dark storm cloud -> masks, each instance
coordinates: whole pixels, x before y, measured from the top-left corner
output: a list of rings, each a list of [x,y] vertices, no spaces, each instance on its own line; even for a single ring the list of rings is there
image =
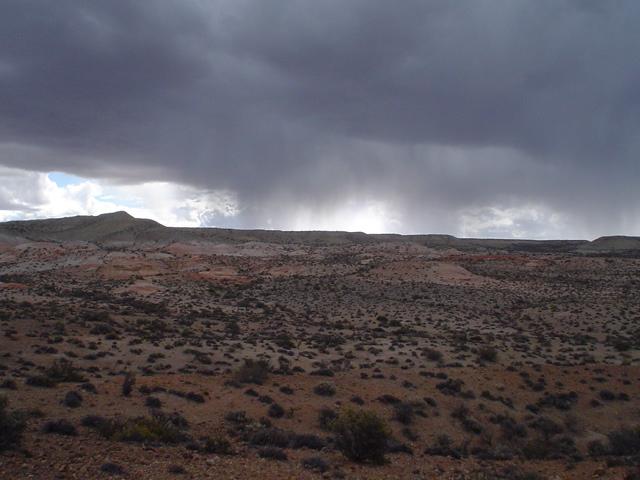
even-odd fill
[[[472,207],[542,205],[576,220],[575,231],[596,232],[625,228],[631,233],[640,231],[637,213],[640,147],[640,3],[633,1],[418,1],[388,2],[365,0],[266,2],[255,0],[214,1],[42,1],[12,0],[4,2],[0,25],[0,162],[5,165],[44,171],[60,170],[88,176],[117,178],[122,181],[157,179],[178,181],[204,188],[227,188],[237,193],[245,213],[244,224],[262,225],[268,215],[283,225],[297,204],[331,210],[347,198],[378,198],[389,203],[402,216],[402,231],[439,230],[456,232],[459,212]],[[599,226],[591,230],[577,225],[586,222]]]

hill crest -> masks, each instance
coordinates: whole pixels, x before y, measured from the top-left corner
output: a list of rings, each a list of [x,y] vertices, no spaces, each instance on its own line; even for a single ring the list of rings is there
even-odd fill
[[[5,222],[0,224],[0,242],[17,241],[83,241],[95,243],[127,243],[197,241],[224,243],[240,243],[253,241],[269,243],[294,243],[320,245],[351,244],[365,244],[387,242],[412,242],[436,248],[453,248],[461,250],[499,250],[547,253],[561,252],[566,253],[593,253],[612,252],[617,253],[640,252],[640,237],[620,236],[607,236],[598,238],[593,241],[579,240],[541,240],[460,238],[444,234],[405,235],[395,234],[368,234],[360,232],[320,231],[241,230],[217,228],[195,228],[167,227],[153,220],[135,218],[124,210],[95,216],[78,216],[59,218]]]

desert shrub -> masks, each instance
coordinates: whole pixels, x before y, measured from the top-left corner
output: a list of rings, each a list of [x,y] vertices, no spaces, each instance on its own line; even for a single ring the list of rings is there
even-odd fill
[[[278,428],[261,428],[253,433],[249,440],[249,444],[256,446],[269,446],[285,448],[289,445],[290,437],[288,433]]]
[[[117,464],[109,462],[103,464],[100,468],[101,471],[110,475],[114,475],[123,476],[126,474],[126,470],[121,466]]]
[[[526,472],[516,473],[516,476],[510,477],[514,480],[545,480],[546,477],[536,472],[530,471],[524,471]]]
[[[109,322],[111,319],[109,312],[105,311],[85,311],[82,315],[82,319],[87,322]]]
[[[387,442],[386,451],[389,453],[404,453],[409,455],[413,455],[414,453],[412,448],[406,444],[398,441],[394,439],[390,438]]]
[[[563,427],[559,424],[550,418],[545,416],[541,416],[530,423],[531,427],[539,431],[547,440],[553,436],[563,432]]]
[[[335,374],[331,369],[327,368],[321,368],[310,372],[310,375],[317,376],[333,377],[336,375]]]
[[[69,422],[63,419],[59,420],[49,421],[44,424],[43,429],[43,433],[50,433],[62,435],[67,436],[73,436],[77,435],[77,431],[75,426]]]
[[[581,425],[579,419],[575,414],[569,413],[564,417],[563,422],[566,429],[570,432],[574,434],[579,434],[581,431]]]
[[[600,398],[605,401],[612,401],[616,399],[616,395],[612,392],[609,390],[604,389],[606,390],[601,390],[599,393]]]
[[[455,447],[451,438],[447,434],[442,434],[437,436],[433,445],[425,449],[425,453],[429,455],[449,457],[459,459],[467,456],[466,444],[461,447]]]
[[[203,450],[208,453],[212,453],[222,455],[231,455],[234,453],[231,444],[227,438],[221,435],[211,436],[205,437]]]
[[[45,375],[36,375],[30,376],[26,379],[26,385],[44,388],[52,388],[56,386],[56,382]]]
[[[61,383],[65,382],[74,383],[78,383],[85,382],[86,380],[72,362],[64,358],[60,358],[53,363],[46,371],[46,376],[55,383]]]
[[[612,455],[623,456],[635,455],[640,454],[640,427],[634,428],[623,428],[612,432],[608,434],[609,446],[609,450]]]
[[[548,441],[544,439],[540,438],[534,438],[523,445],[522,449],[522,453],[526,459],[533,460],[539,460],[546,459],[550,457],[552,452],[551,447]]]
[[[485,445],[473,447],[470,452],[480,460],[489,461],[493,461],[497,460],[501,461],[506,460],[512,460],[518,453],[516,449],[508,445],[499,443],[493,446],[490,442],[491,438],[487,437],[488,442]]]
[[[420,437],[415,431],[408,427],[404,427],[401,431],[402,435],[409,440],[413,442],[417,441]]]
[[[11,379],[7,379],[1,382],[0,384],[0,388],[12,390],[17,390],[17,384],[15,380]]]
[[[283,386],[279,388],[279,390],[280,392],[285,394],[288,395],[292,395],[294,394],[294,390],[291,387],[287,386]]]
[[[547,394],[537,402],[537,407],[553,407],[559,410],[570,410],[573,406],[578,400],[578,394],[572,390],[571,392],[565,393]]]
[[[114,332],[115,331],[114,327],[106,323],[98,323],[92,327],[89,331],[90,334],[95,335],[106,335]]]
[[[226,332],[231,335],[239,335],[241,332],[241,328],[237,320],[232,320],[228,322],[227,322],[225,326],[225,332]]]
[[[452,411],[451,416],[458,419],[461,423],[465,431],[476,434],[482,433],[483,427],[480,423],[470,416],[470,411],[465,405],[461,404]]]
[[[428,347],[424,349],[424,354],[428,360],[432,361],[439,362],[443,359],[443,354],[439,351]]]
[[[522,448],[522,454],[529,460],[557,459],[567,457],[575,457],[578,453],[576,449],[574,441],[569,437],[564,436],[550,439],[546,438],[534,438],[524,444]]]
[[[150,442],[171,443],[177,443],[185,439],[182,431],[170,422],[161,420],[154,417],[148,418],[144,418],[131,419],[119,424],[112,434],[112,439],[118,441]]]
[[[326,446],[326,443],[323,439],[316,435],[310,434],[292,434],[290,437],[290,441],[289,446],[294,449],[305,448],[316,450],[320,450]]]
[[[315,471],[321,473],[325,473],[329,468],[329,464],[321,457],[314,456],[312,457],[308,457],[303,459],[301,463],[304,468],[310,470]]]
[[[462,390],[462,386],[464,385],[464,381],[459,379],[454,380],[450,378],[442,382],[436,384],[436,387],[442,394],[452,396],[457,396],[461,394]]]
[[[310,340],[315,346],[321,349],[334,348],[344,344],[346,341],[342,336],[334,334],[321,334],[319,333],[312,336]]]
[[[620,338],[616,338],[611,342],[613,347],[618,351],[621,352],[625,352],[629,350],[633,347],[633,343],[630,338],[618,337]]]
[[[294,349],[296,345],[291,337],[288,333],[284,332],[278,335],[273,341],[279,347],[285,349],[290,350]]]
[[[401,400],[393,395],[389,394],[384,394],[379,397],[378,398],[377,400],[386,405],[395,405],[401,403]]]
[[[494,362],[497,360],[498,354],[497,350],[490,346],[483,346],[478,349],[478,358],[485,362]]]
[[[273,403],[268,410],[268,413],[269,417],[276,418],[281,418],[284,416],[285,412],[284,408],[279,405],[280,404],[274,403]]]
[[[262,458],[276,460],[281,461],[285,461],[289,459],[285,451],[280,448],[274,447],[265,447],[258,450],[258,455]]]
[[[106,418],[98,415],[88,415],[83,417],[81,421],[81,425],[90,428],[94,428],[96,429],[109,421]]]
[[[323,396],[331,396],[335,395],[336,391],[336,390],[335,386],[329,383],[320,383],[316,387],[315,386],[313,391],[318,395]]]
[[[121,389],[122,394],[124,397],[128,397],[131,393],[135,384],[135,375],[129,372],[127,372],[124,377]]]
[[[337,413],[332,409],[328,407],[322,407],[318,414],[318,420],[320,428],[324,430],[331,430],[331,424],[337,417]]]
[[[245,411],[230,411],[225,416],[225,420],[239,425],[243,425],[248,424],[251,420],[247,416]]]
[[[518,423],[515,419],[508,415],[504,415],[500,414],[491,418],[492,423],[500,424],[501,430],[502,438],[508,442],[512,442],[517,438],[523,438],[527,436],[527,429],[525,425]]]
[[[160,408],[162,407],[162,403],[160,399],[156,397],[150,396],[146,398],[145,402],[145,406],[149,407],[150,408]]]
[[[271,421],[268,417],[261,417],[258,421],[261,426],[265,428],[269,428],[273,426],[273,425]]]
[[[235,380],[241,383],[248,383],[262,385],[267,379],[269,371],[269,366],[267,362],[262,360],[245,359],[244,363],[235,373]]]
[[[96,429],[102,436],[110,440],[117,441],[145,442],[168,443],[178,443],[187,440],[187,436],[183,431],[186,427],[184,419],[174,416],[157,413],[150,417],[139,417],[124,419],[107,419],[96,416],[85,417],[82,422],[83,425]]]
[[[17,448],[20,444],[22,438],[22,434],[26,426],[26,423],[23,416],[15,412],[8,411],[8,400],[4,397],[0,397],[0,452],[11,449]]]
[[[83,398],[78,392],[74,391],[68,391],[65,396],[62,403],[67,407],[72,408],[77,408],[82,404]]]
[[[92,393],[96,394],[97,393],[97,389],[96,388],[93,384],[89,382],[84,382],[86,383],[82,383],[79,387],[83,390]]]
[[[171,390],[170,393],[175,394],[180,397],[193,402],[198,403],[204,403],[205,401],[205,397],[201,394],[195,392],[191,392],[183,393],[182,392],[178,393],[177,394],[175,390]]]
[[[413,407],[410,403],[406,402],[402,402],[394,405],[394,419],[405,425],[410,425],[413,421],[415,413]]]
[[[252,388],[248,388],[250,389],[245,390],[244,394],[248,396],[255,397],[259,397],[259,393],[255,390]]]
[[[607,454],[608,450],[607,446],[599,440],[593,440],[587,445],[587,449],[590,456],[595,457],[603,456]]]
[[[436,400],[431,397],[424,397],[424,402],[431,407],[437,408],[437,404]]]
[[[176,464],[172,464],[168,466],[167,471],[168,473],[180,475],[188,473],[187,472],[187,471],[183,466]]]
[[[470,478],[477,480],[545,480],[547,477],[532,471],[528,471],[524,470],[520,467],[513,465],[507,465],[503,467],[495,468],[481,467],[470,472]]]
[[[71,383],[78,382],[85,382],[86,380],[77,369],[73,365],[71,361],[62,358],[55,361],[43,374],[31,376],[27,378],[26,383],[27,385],[45,388],[53,388],[59,383],[67,382]]]
[[[497,396],[493,394],[487,390],[481,391],[481,397],[491,401],[499,402],[508,407],[512,409],[514,408],[513,400],[510,398],[502,396]]]
[[[331,429],[335,436],[336,447],[349,459],[358,462],[370,462],[379,464],[384,462],[384,455],[390,434],[390,430],[386,423],[374,412],[364,410],[344,409],[331,424]]]

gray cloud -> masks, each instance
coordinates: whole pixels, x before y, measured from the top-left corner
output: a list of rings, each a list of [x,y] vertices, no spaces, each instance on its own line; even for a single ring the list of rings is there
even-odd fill
[[[0,18],[0,164],[40,171],[56,170],[126,182],[155,179],[177,181],[207,189],[226,189],[236,192],[244,213],[233,225],[264,226],[267,218],[283,228],[299,206],[328,212],[350,199],[378,199],[390,205],[400,219],[400,231],[459,231],[463,213],[477,208],[536,208],[558,213],[569,223],[558,231],[564,234],[640,233],[638,181],[640,177],[640,62],[638,58],[640,3],[633,1],[603,2],[543,0],[535,1],[403,1],[339,0],[265,3],[257,0],[181,1],[55,1],[7,0]],[[543,226],[523,220],[529,234],[546,234]]]

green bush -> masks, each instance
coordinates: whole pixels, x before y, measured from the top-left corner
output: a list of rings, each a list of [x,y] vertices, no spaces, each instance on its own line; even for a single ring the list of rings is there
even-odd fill
[[[23,432],[26,426],[26,422],[22,416],[15,412],[10,412],[7,410],[8,402],[5,397],[0,397],[0,452],[18,447],[20,444]]]
[[[178,443],[187,440],[187,436],[184,432],[185,425],[170,416],[159,413],[150,417],[138,417],[126,419],[107,419],[96,416],[86,417],[83,421],[83,425],[94,428],[104,437],[110,440],[117,441],[145,442],[164,443]]]
[[[341,412],[331,424],[331,429],[335,436],[336,447],[349,459],[358,462],[370,462],[378,464],[384,463],[384,455],[391,432],[385,421],[374,412],[347,408]]]

